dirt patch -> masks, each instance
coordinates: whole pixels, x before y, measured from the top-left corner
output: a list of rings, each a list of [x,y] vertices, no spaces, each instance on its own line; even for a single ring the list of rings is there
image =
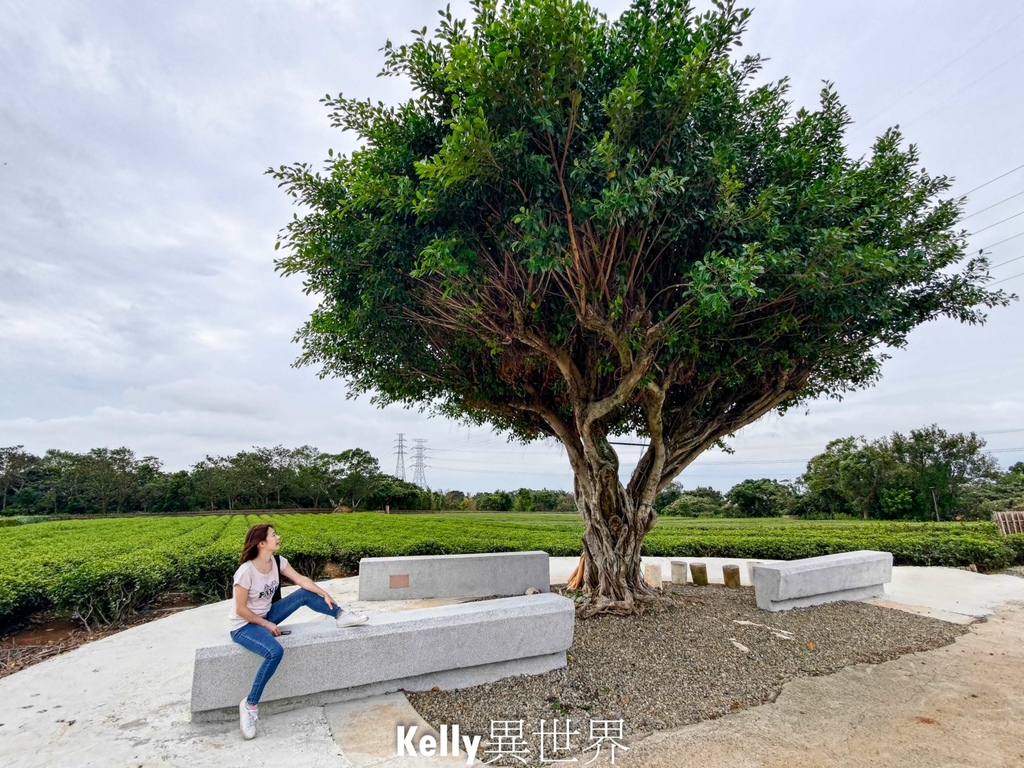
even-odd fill
[[[346,578],[358,576],[358,570],[352,570],[338,563],[332,562],[328,562],[324,568],[325,574],[328,579]]]
[[[217,601],[200,601],[183,592],[167,592],[158,596],[150,606],[121,622],[112,625],[86,630],[81,623],[69,615],[50,610],[38,612],[0,636],[0,678],[85,644],[180,611]],[[354,571],[336,562],[328,562],[324,568],[327,579],[347,578],[359,575]]]
[[[997,574],[1009,575],[1021,578],[1024,578],[1024,566],[1011,566],[1011,567],[995,572]]]
[[[38,612],[0,638],[0,678],[21,670],[52,657],[127,629],[203,604],[185,593],[169,592],[161,595],[145,610],[139,612],[123,622],[92,630],[86,630],[81,622],[63,614],[51,610]]]

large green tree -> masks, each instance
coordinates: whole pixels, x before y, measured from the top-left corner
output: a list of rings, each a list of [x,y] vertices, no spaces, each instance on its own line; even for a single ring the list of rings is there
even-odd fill
[[[408,80],[415,96],[396,106],[341,96],[326,99],[333,124],[358,136],[359,148],[342,157],[331,152],[323,171],[299,163],[270,171],[303,208],[282,234],[279,271],[303,275],[305,290],[321,301],[299,333],[303,363],[348,380],[353,392],[373,392],[377,403],[425,404],[442,414],[490,424],[526,441],[551,436],[563,442],[575,476],[576,500],[585,525],[587,611],[631,612],[650,594],[640,571],[641,543],[656,520],[652,504],[658,492],[706,449],[772,410],[820,395],[836,396],[877,380],[882,346],[901,347],[914,326],[942,315],[979,323],[982,308],[1006,302],[1002,294],[984,290],[985,261],[965,259],[958,201],[944,197],[950,181],[925,172],[896,129],[882,134],[866,159],[848,157],[843,136],[851,117],[828,84],[816,109],[791,109],[785,81],[757,84],[760,58],[734,56],[750,14],[726,1],[700,16],[683,0],[639,0],[615,21],[572,0],[475,0],[468,22],[444,12],[432,36],[423,28],[408,45],[385,44],[383,74]],[[641,434],[650,444],[627,483],[622,483],[610,435]]]
[[[901,518],[936,519],[952,519],[956,514],[969,512],[977,503],[978,493],[970,494],[971,499],[964,499],[968,488],[982,489],[1000,477],[996,460],[984,451],[985,441],[974,433],[950,433],[934,425],[869,441],[851,436],[830,442],[824,451],[810,460],[802,480],[808,491],[804,509],[846,513],[860,512],[864,518],[897,519]]]
[[[9,495],[15,496],[28,485],[32,478],[33,474],[38,472],[40,459],[30,453],[23,450],[23,446],[0,447],[0,513],[6,510]]]

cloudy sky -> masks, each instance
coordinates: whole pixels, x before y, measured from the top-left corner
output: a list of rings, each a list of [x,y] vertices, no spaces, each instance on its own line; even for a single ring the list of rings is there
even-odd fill
[[[426,479],[433,488],[473,490],[527,486],[571,488],[571,473],[558,445],[517,446],[490,432],[346,397],[345,384],[290,365],[300,350],[290,340],[314,305],[296,279],[282,279],[273,271],[275,237],[295,210],[263,170],[293,161],[321,162],[328,150],[349,151],[353,136],[330,129],[320,98],[330,92],[394,102],[408,95],[402,82],[377,78],[384,40],[407,41],[410,28],[434,25],[440,0],[220,2],[5,0],[0,26],[0,446],[21,444],[34,452],[122,445],[163,458],[168,469],[185,468],[209,454],[231,454],[255,445],[314,445],[326,450],[365,447],[393,472],[396,434],[428,440]],[[832,80],[856,121],[849,133],[851,152],[860,156],[886,126],[898,123],[921,148],[925,168],[956,177],[955,193],[970,193],[967,211],[972,248],[991,251],[992,276],[1008,289],[1024,294],[1024,97],[1024,9],[1014,0],[967,4],[945,0],[774,0],[756,8],[744,49],[767,55],[766,77],[791,76],[795,103],[813,106],[822,80]],[[735,455],[708,454],[680,477],[685,486],[712,485],[724,490],[745,477],[794,478],[829,439],[849,435],[877,436],[933,423],[952,431],[979,431],[1004,466],[1024,458],[1024,303],[993,312],[984,328],[938,322],[914,331],[907,349],[895,352],[878,387],[837,402],[818,402],[783,417],[769,416],[735,437]],[[611,16],[627,6],[620,0],[596,3]],[[640,450],[624,447],[624,471]],[[466,16],[467,2],[452,2],[453,11]]]

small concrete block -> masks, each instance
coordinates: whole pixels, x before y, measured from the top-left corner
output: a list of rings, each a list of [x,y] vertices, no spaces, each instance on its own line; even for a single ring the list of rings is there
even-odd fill
[[[701,562],[691,562],[689,565],[692,582],[695,586],[706,586],[708,583],[707,568],[705,563]]]
[[[403,589],[409,587],[409,574],[394,574],[389,577],[389,589]]]
[[[732,564],[722,565],[725,587],[733,589],[737,589],[741,586],[739,566]]]
[[[549,554],[542,551],[454,555],[362,558],[359,565],[359,601],[428,598],[511,596],[523,595],[530,586],[542,592],[550,592]]]
[[[656,589],[662,589],[662,570],[660,564],[648,564],[644,566],[644,575],[646,583],[650,586]]]
[[[671,580],[673,584],[684,585],[688,582],[688,566],[686,561],[671,561]]]

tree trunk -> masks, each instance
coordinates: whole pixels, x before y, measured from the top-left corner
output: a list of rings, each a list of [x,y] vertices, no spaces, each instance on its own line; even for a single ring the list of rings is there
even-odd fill
[[[601,457],[589,457],[585,468],[577,469],[575,486],[578,508],[585,524],[583,543],[585,558],[585,572],[583,581],[586,597],[581,610],[582,616],[606,613],[626,615],[641,612],[643,603],[655,597],[655,593],[644,581],[641,566],[641,547],[643,540],[654,524],[655,516],[650,504],[638,506],[618,479],[618,460],[612,448],[602,439],[607,450],[601,450]]]

